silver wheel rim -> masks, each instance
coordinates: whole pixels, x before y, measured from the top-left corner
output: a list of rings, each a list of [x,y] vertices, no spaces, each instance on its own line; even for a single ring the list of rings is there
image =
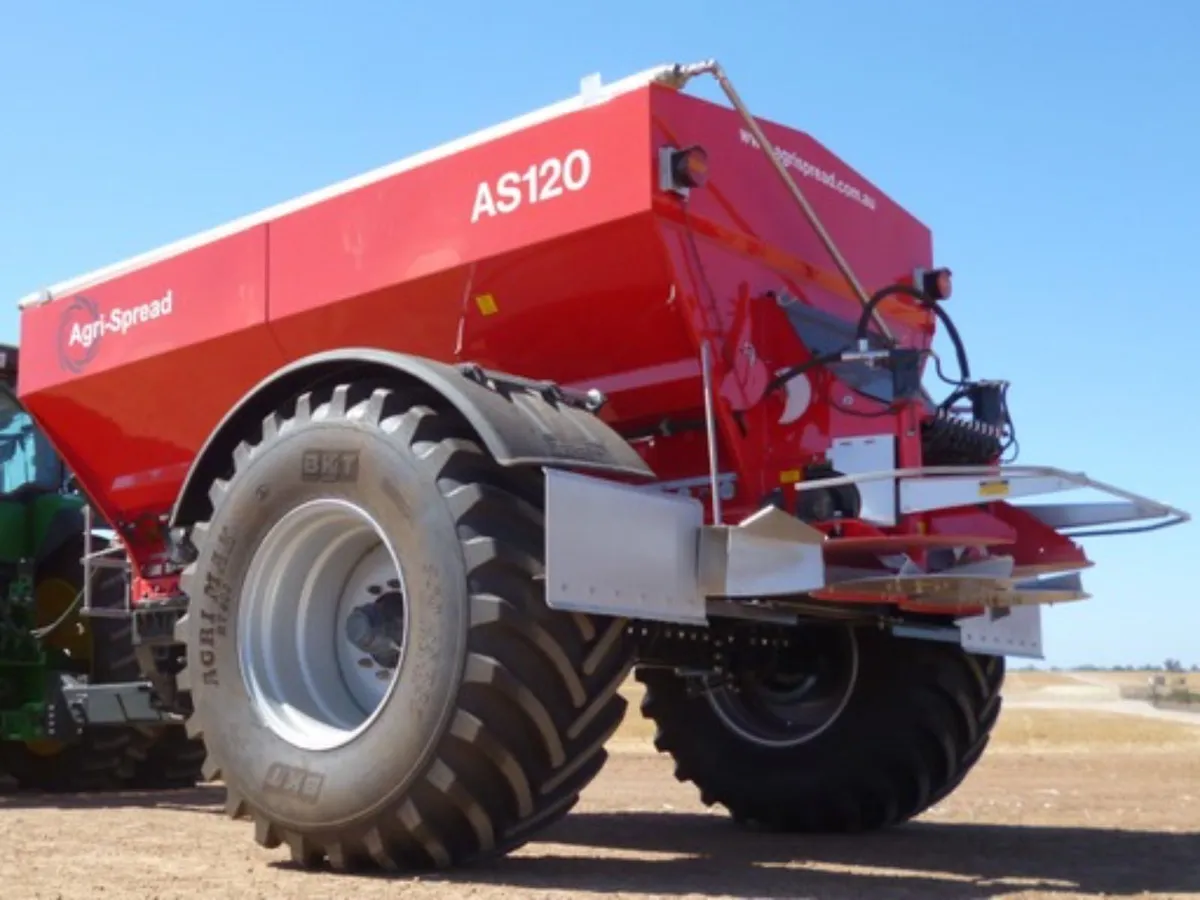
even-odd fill
[[[834,724],[844,711],[854,693],[859,671],[859,651],[856,633],[851,627],[820,629],[830,641],[838,642],[836,646],[825,646],[820,662],[829,665],[827,672],[775,672],[770,679],[751,671],[739,673],[728,683],[706,690],[706,697],[715,714],[729,730],[749,742],[762,747],[780,749],[798,746],[813,740]]]
[[[408,640],[407,594],[399,561],[380,525],[363,508],[342,499],[325,498],[307,502],[288,512],[269,531],[250,562],[239,605],[237,653],[248,694],[264,724],[280,738],[298,748],[318,751],[331,750],[349,743],[370,726],[394,690]]]

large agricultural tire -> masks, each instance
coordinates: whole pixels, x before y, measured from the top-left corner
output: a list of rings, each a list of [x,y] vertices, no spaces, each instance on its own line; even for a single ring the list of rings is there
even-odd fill
[[[224,780],[229,814],[254,819],[256,841],[267,849],[286,845],[297,865],[348,870],[378,867],[395,871],[445,868],[509,852],[569,811],[606,761],[605,743],[621,722],[627,705],[617,691],[633,663],[622,620],[558,613],[545,606],[543,580],[543,485],[540,471],[502,468],[483,450],[461,418],[429,392],[396,391],[372,382],[346,385],[266,417],[260,440],[238,446],[229,478],[211,484],[212,517],[192,531],[198,555],[182,576],[190,606],[176,633],[189,651],[180,682],[195,708],[188,730],[207,746],[206,776]],[[335,654],[349,647],[342,624],[353,600],[395,603],[400,660],[356,652],[358,669]],[[388,692],[369,717],[369,683]],[[374,673],[375,681],[355,679],[358,670]],[[338,563],[353,548],[356,562]]]
[[[202,741],[189,738],[182,727],[173,725],[158,730],[149,746],[145,748],[144,758],[139,761],[126,781],[126,788],[134,790],[175,790],[192,788],[204,780],[203,769],[206,756],[206,749]]]
[[[849,833],[886,828],[916,817],[953,792],[983,754],[1000,711],[1005,658],[974,655],[950,644],[898,639],[878,630],[837,625],[825,632],[828,644],[841,641],[841,672],[854,677],[834,682],[822,701],[814,694],[810,710],[820,714],[800,727],[806,713],[803,702],[772,707],[752,679],[742,683],[740,693],[691,691],[686,678],[664,669],[640,669],[635,676],[646,688],[641,713],[657,725],[655,747],[674,758],[676,779],[695,784],[705,805],[723,805],[737,822],[765,830],[804,833]]]
[[[15,780],[19,789],[47,792],[105,792],[125,789],[139,762],[144,759],[152,737],[146,730],[133,726],[104,725],[86,728],[74,742],[49,741],[0,743],[0,769]],[[94,617],[85,621],[83,642],[66,638],[73,650],[83,646],[94,683],[111,683],[140,680],[140,669],[134,653],[131,624],[128,619]],[[40,564],[35,574],[35,597],[45,597],[48,585],[64,586],[72,598],[83,588],[83,538],[70,541]],[[111,570],[98,570],[93,576],[93,604],[98,607],[120,608],[124,602],[125,586],[123,576]],[[58,608],[38,610],[42,619],[55,619]],[[57,636],[52,633],[48,639],[53,644]],[[75,628],[74,621],[62,627]]]

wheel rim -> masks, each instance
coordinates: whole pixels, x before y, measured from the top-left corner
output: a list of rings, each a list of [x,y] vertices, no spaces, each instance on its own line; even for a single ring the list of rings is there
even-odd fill
[[[706,694],[709,704],[728,729],[751,743],[767,748],[789,748],[809,742],[831,727],[844,711],[855,689],[859,668],[859,651],[856,633],[851,627],[822,627],[800,630],[795,636],[805,643],[804,652],[792,657],[804,662],[804,667],[742,670],[720,686],[708,688]]]
[[[346,500],[328,498],[310,501],[290,511],[273,526],[250,561],[239,607],[238,652],[243,677],[251,699],[268,728],[291,745],[308,750],[330,750],[350,742],[370,726],[394,690],[408,638],[405,583],[397,555],[379,524],[364,509]]]

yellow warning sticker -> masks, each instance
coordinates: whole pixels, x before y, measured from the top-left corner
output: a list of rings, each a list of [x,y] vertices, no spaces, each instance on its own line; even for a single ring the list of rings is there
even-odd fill
[[[1010,491],[1009,481],[1005,479],[1000,480],[984,481],[980,483],[978,491],[980,497],[1000,497],[1007,496]]]
[[[793,469],[789,470],[780,471],[779,479],[781,484],[791,484],[798,483],[801,479],[801,472],[797,469]]]
[[[489,316],[498,312],[498,305],[493,295],[488,293],[475,296],[475,301],[478,308],[482,315]]]

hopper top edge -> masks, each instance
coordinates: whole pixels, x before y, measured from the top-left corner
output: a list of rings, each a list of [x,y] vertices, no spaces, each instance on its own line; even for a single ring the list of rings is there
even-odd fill
[[[71,295],[108,280],[175,256],[404,172],[540,124],[613,99],[655,83],[670,84],[669,78],[677,69],[670,63],[647,69],[605,85],[598,85],[598,75],[582,78],[580,92],[573,96],[349,178],[126,259],[23,296],[16,305],[21,309],[52,302],[59,297]]]

